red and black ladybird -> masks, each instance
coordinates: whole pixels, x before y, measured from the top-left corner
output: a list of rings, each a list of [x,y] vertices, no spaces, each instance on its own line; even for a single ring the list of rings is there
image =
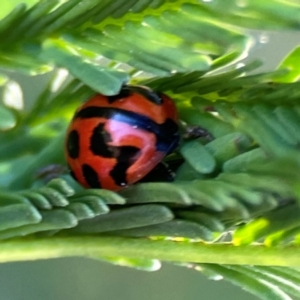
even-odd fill
[[[124,86],[118,95],[106,96],[99,94],[94,96],[77,109],[67,131],[65,150],[67,161],[73,177],[81,184],[86,187],[110,189],[116,191],[136,182],[142,178],[154,168],[164,157],[178,146],[179,140],[179,133],[178,120],[176,108],[172,100],[164,94],[155,92],[147,87],[137,86]]]

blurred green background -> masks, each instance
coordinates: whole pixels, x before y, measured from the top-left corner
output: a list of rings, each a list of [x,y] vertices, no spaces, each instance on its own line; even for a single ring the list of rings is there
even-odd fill
[[[67,258],[44,261],[0,264],[0,300],[51,300],[76,299],[94,300],[98,299],[151,300],[197,300],[233,299],[251,300],[258,299],[241,289],[223,281],[217,281],[209,280],[200,273],[195,271],[173,266],[165,263],[160,271],[149,273],[111,265],[94,260],[79,258]],[[258,58],[263,59],[264,67],[260,70],[272,70],[283,57],[288,52],[299,42],[300,34],[290,32],[281,34],[273,32],[263,33],[254,32],[257,42],[246,61]],[[23,89],[26,105],[30,104],[42,88],[49,75],[29,78],[19,74],[10,74],[11,77],[20,83]]]
[[[83,300],[91,300],[102,299],[117,300],[121,299],[128,300],[182,300],[207,299],[211,300],[220,299],[234,299],[253,300],[257,298],[243,291],[239,288],[222,281],[216,281],[209,280],[200,273],[187,269],[173,266],[165,264],[160,271],[150,273],[111,265],[94,260],[84,259],[68,258],[43,261],[2,264],[0,267],[0,298],[7,300],[61,300],[66,299]]]

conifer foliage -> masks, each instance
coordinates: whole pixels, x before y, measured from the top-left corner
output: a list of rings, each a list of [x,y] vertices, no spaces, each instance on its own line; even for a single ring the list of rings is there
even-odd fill
[[[0,59],[2,96],[0,106],[0,262],[80,255],[149,271],[157,270],[160,261],[167,261],[202,272],[209,277],[221,276],[254,294],[260,299],[281,300],[299,296],[300,270],[300,188],[300,119],[299,48],[295,48],[274,71],[266,73],[254,72],[261,62],[254,61],[241,67],[236,63],[247,56],[255,40],[248,32],[253,29],[263,32],[270,30],[299,30],[300,3],[292,0],[214,1],[178,0],[65,0],[28,1],[15,6],[14,2],[4,1],[0,24]],[[136,184],[118,193],[100,189],[82,189],[68,174],[63,152],[65,129],[76,107],[93,94],[114,95],[127,82],[147,86],[166,93],[173,98],[178,109],[183,131],[190,126],[198,127],[208,132],[207,136],[194,139],[183,139],[178,149],[165,160],[171,165],[181,161],[174,170],[176,174],[174,182],[150,182]],[[11,71],[37,76],[48,72],[52,77],[31,106],[23,105],[22,92],[18,83],[8,78]]]

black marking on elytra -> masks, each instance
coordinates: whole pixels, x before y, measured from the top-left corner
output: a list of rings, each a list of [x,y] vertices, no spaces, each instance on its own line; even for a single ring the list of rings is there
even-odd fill
[[[117,158],[117,163],[110,173],[116,184],[120,186],[123,186],[127,184],[127,180],[126,176],[127,170],[138,158],[140,155],[140,151],[137,147],[131,146],[121,146],[123,147],[119,147],[120,153],[119,151],[119,155]]]
[[[132,92],[128,89],[124,88],[123,87],[117,95],[109,96],[107,96],[108,102],[111,103],[112,103],[119,100],[123,98],[126,98],[132,94]]]
[[[105,124],[101,123],[94,129],[91,139],[90,144],[90,150],[96,155],[101,157],[110,158],[115,158],[117,161],[115,166],[110,173],[116,184],[120,186],[127,184],[126,175],[127,170],[138,158],[140,154],[140,149],[136,147],[132,146],[112,146],[107,143],[112,141],[111,135],[105,129]]]
[[[148,100],[153,103],[158,105],[162,105],[163,102],[162,93],[153,91],[153,90],[147,87],[139,86],[125,86],[124,89],[129,89],[129,90],[137,93],[143,96]]]
[[[109,103],[112,103],[119,100],[123,98],[127,98],[128,97],[134,93],[137,93],[143,96],[148,100],[153,103],[158,105],[162,105],[163,102],[162,93],[158,92],[156,92],[147,87],[139,86],[124,86],[117,95],[107,97]]]
[[[82,169],[83,175],[88,185],[93,188],[101,188],[101,184],[99,180],[98,174],[97,173],[91,166],[87,164],[83,164],[82,167]]]
[[[100,123],[97,127],[94,128],[90,141],[90,150],[96,155],[107,158],[112,158],[116,156],[111,146],[108,145],[108,142],[112,141],[111,138],[110,134],[106,131],[104,127],[105,125],[104,123]]]
[[[78,131],[74,130],[73,130],[68,134],[67,141],[67,146],[66,144],[68,155],[73,159],[75,159],[79,157],[79,151],[80,153],[79,144],[79,135]]]
[[[179,144],[180,139],[179,130],[178,124],[171,119],[167,119],[164,123],[160,125],[161,130],[162,134],[157,136],[157,141],[160,145],[158,146],[157,144],[157,148],[160,149],[165,147],[165,149],[158,151],[163,151],[167,153],[168,154],[172,152]],[[164,147],[163,144],[168,144]]]
[[[167,119],[163,124],[159,124],[147,117],[133,112],[120,109],[116,108],[110,108],[91,106],[78,111],[74,118],[104,118],[109,120],[113,120],[125,123],[132,126],[138,127],[138,130],[144,130],[152,133],[156,135],[157,140],[156,145],[157,151],[169,153],[177,147],[179,143],[179,137],[178,126],[176,122],[171,119]]]

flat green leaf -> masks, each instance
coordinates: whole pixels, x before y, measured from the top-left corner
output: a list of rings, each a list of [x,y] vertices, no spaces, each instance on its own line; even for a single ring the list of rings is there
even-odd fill
[[[271,275],[271,276],[275,276],[279,278],[281,278],[289,282],[298,286],[300,286],[300,274],[299,269],[290,267],[270,267],[256,266],[255,268],[260,270],[264,272],[267,269]]]
[[[236,245],[247,244],[265,238],[274,233],[287,230],[295,227],[299,227],[300,223],[299,217],[300,211],[299,207],[296,205],[288,205],[286,207],[272,211],[259,218],[256,219],[238,229],[234,234],[234,242]],[[284,217],[288,215],[288,218]],[[267,242],[270,244],[271,241]]]
[[[115,231],[114,234],[119,235],[135,237],[148,237],[146,236],[169,237],[189,238],[194,239],[202,239],[206,241],[212,241],[213,237],[212,233],[209,229],[194,222],[182,220],[171,220],[173,221],[165,222],[160,224],[145,226],[137,228],[128,229]]]
[[[298,63],[300,58],[300,47],[297,47],[291,51],[278,66],[278,69],[287,69],[288,73],[275,79],[276,81],[288,83],[289,82],[293,82],[297,81],[300,77],[300,68]]]
[[[59,0],[40,0],[27,11],[22,18],[19,19],[10,30],[9,34],[6,38],[6,43],[14,43],[21,39],[25,34],[30,27],[34,24],[41,18],[51,11],[59,2]]]
[[[253,106],[252,111],[258,118],[265,122],[266,126],[270,127],[273,131],[277,133],[286,143],[292,146],[296,146],[296,145],[299,140],[299,138],[295,138],[292,133],[291,135],[284,125],[285,121],[281,123],[274,112],[274,106],[272,106],[264,104],[261,104]]]
[[[223,163],[235,156],[236,156],[241,153],[248,149],[249,149],[252,144],[252,142],[250,138],[243,134],[238,132],[236,132],[231,134],[225,135],[212,141],[205,145],[206,149],[208,149],[213,155],[218,163]]]
[[[205,146],[203,146],[198,140],[195,140],[184,143],[184,144],[179,150],[181,154],[185,159],[197,172],[205,174],[208,174],[213,172],[216,166],[216,162],[215,159],[210,153]]]
[[[61,179],[57,178],[53,179],[46,185],[49,187],[56,190],[62,194],[63,195],[67,197],[73,196],[75,192],[73,188],[65,181]]]
[[[177,216],[178,216],[183,219],[192,221],[198,223],[212,231],[214,231],[221,232],[225,230],[224,224],[216,217],[213,215],[208,214],[200,211],[191,211],[185,210],[187,211],[182,210],[181,212],[181,210],[177,212]]]
[[[222,21],[247,28],[264,30],[271,29],[275,30],[282,29],[293,28],[297,29],[299,25],[299,21],[300,7],[298,1],[289,0],[283,1],[271,0],[262,2],[259,0],[254,0],[248,3],[243,1],[237,2],[234,0],[230,0],[225,2],[221,0],[217,0],[210,4],[210,2],[206,4],[209,8],[212,17],[216,18],[222,14]]]
[[[39,223],[42,219],[42,217],[40,213],[32,206],[27,204],[14,204],[6,206],[0,208],[0,230],[4,230],[21,226],[29,224],[35,224]]]
[[[37,224],[25,224],[24,226],[20,226],[16,228],[12,228],[0,231],[0,239],[6,239],[14,237],[28,235],[33,233],[46,231],[62,229],[74,227],[78,224],[78,220],[72,213],[65,210],[59,209],[41,213],[41,221]]]
[[[207,113],[202,113],[195,109],[194,108],[181,105],[178,105],[178,108],[180,119],[190,125],[199,126],[202,128],[209,130],[209,131],[215,138],[220,137],[226,134],[233,133],[231,132],[235,131],[232,125],[225,122]]]
[[[259,118],[253,113],[251,107],[242,103],[234,103],[234,109],[235,113],[242,122],[240,122],[239,126],[242,130],[247,132],[250,136],[258,142],[262,148],[268,152],[268,153],[280,156],[284,155],[289,148],[291,149],[292,145],[276,130],[269,125],[267,123],[265,119]]]
[[[131,204],[153,203],[171,203],[187,205],[191,204],[191,200],[186,192],[180,188],[175,185],[167,183],[145,183],[139,184],[125,189],[119,192],[121,195],[126,198],[126,203]]]
[[[28,199],[29,202],[37,208],[40,209],[44,209],[48,210],[52,208],[53,207],[49,200],[48,201],[47,197],[33,190],[28,190],[20,192],[20,194]]]
[[[260,282],[264,283],[264,282],[274,286],[275,287],[279,289],[277,290],[284,292],[288,294],[296,297],[299,295],[300,289],[298,286],[278,276],[274,276],[272,273],[272,269],[269,270],[268,267],[260,268],[258,268],[250,266],[230,266],[231,269],[237,271],[241,273],[257,279]]]
[[[201,265],[201,268],[210,270],[222,276],[227,280],[238,286],[239,286],[263,300],[292,300],[290,297],[275,285],[268,282],[264,280],[259,280],[253,276],[249,276],[248,274],[244,274],[239,271],[235,270],[229,266],[221,266],[209,264],[204,264],[206,265]]]
[[[125,204],[126,200],[120,195],[111,191],[102,189],[86,189],[88,190],[84,190],[78,191],[73,197],[72,195],[69,199],[70,202],[78,201],[79,199],[83,200],[87,199],[85,200],[91,199],[90,197],[98,198],[108,204],[113,205],[118,205]]]
[[[160,205],[148,204],[150,205],[144,205],[116,210],[104,215],[93,218],[93,219],[81,221],[77,227],[71,230],[73,232],[88,233],[93,233],[108,232],[121,229],[133,228],[166,222],[173,219],[173,214],[167,207]]]
[[[89,195],[84,197],[78,198],[77,198],[75,203],[72,199],[72,201],[71,205],[73,204],[77,204],[79,203],[88,206],[91,211],[92,209],[92,211],[95,216],[105,214],[109,212],[110,211],[109,207],[103,200],[98,197],[94,196],[89,196]]]
[[[37,0],[25,0],[21,2],[23,2],[20,6],[20,1],[18,0],[12,0],[10,1],[4,1],[1,5],[1,9],[0,18],[2,18],[8,14],[9,13],[13,15],[14,14],[18,14],[16,13],[20,10],[24,11],[22,10],[26,7],[25,4],[28,5],[32,5],[39,1]],[[9,12],[12,11],[14,12]]]
[[[273,272],[275,271],[271,268],[265,267],[248,267],[244,268],[247,273],[251,274],[251,273],[255,276],[272,284],[273,284],[279,288],[283,291],[293,296],[298,297],[300,292],[300,288],[298,284],[299,283],[294,281],[296,280],[292,280],[290,275],[288,281],[287,278],[289,276],[280,276],[279,273],[281,272]]]
[[[39,189],[39,193],[45,196],[54,207],[61,207],[65,206],[69,204],[69,202],[65,196],[63,195],[58,191],[52,188],[48,187],[43,187]]]
[[[5,9],[1,10],[1,14],[3,14],[4,18],[1,19],[0,24],[0,32],[2,32],[6,30],[8,28],[14,23],[18,21],[19,18],[22,18],[27,8],[26,4],[24,3],[14,3],[16,1],[11,1],[9,2],[5,2],[6,5],[8,5],[7,7],[7,11],[11,10],[11,12],[10,13],[6,15],[5,13]],[[14,4],[10,7],[8,7],[8,6],[12,4]],[[18,2],[20,1],[16,0]]]
[[[232,172],[230,173],[241,172],[245,171],[250,167],[248,166],[252,166],[255,164],[261,164],[266,162],[267,158],[266,154],[261,148],[257,148],[234,157],[226,161],[223,166],[223,170],[226,172]]]
[[[295,139],[299,141],[300,120],[299,115],[296,110],[290,107],[286,106],[277,106],[274,110],[274,112],[278,119],[285,128],[288,133]]]
[[[198,172],[189,164],[190,163],[185,162],[181,164],[181,166],[177,169],[176,174],[175,181],[189,181],[191,180],[204,178],[205,175]]]
[[[105,68],[88,61],[81,57],[73,54],[61,43],[60,45],[56,43],[50,43],[41,54],[42,58],[47,61],[54,62],[61,67],[67,68],[72,75],[78,78],[93,89],[98,92],[106,95],[112,95],[117,94],[123,84],[128,80],[128,76],[126,73]]]
[[[83,203],[71,203],[67,208],[68,212],[69,211],[76,216],[77,219],[80,220],[89,219],[95,217],[95,214],[91,208],[87,205]]]

